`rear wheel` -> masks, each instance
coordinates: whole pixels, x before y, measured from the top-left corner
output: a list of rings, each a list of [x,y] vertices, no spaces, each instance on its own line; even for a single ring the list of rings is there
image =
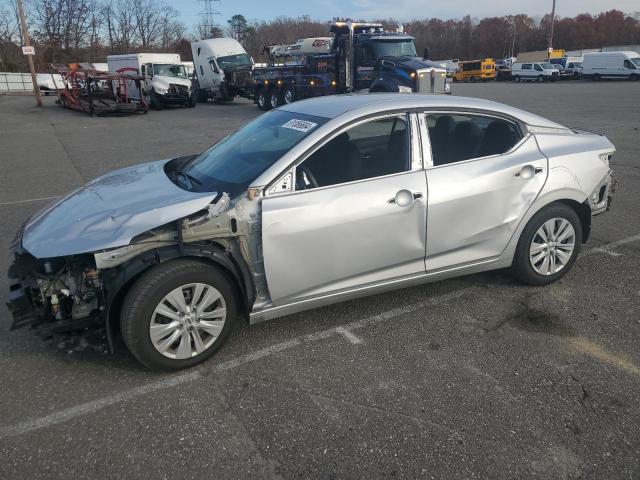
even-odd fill
[[[596,73],[597,74],[594,74],[592,78],[593,78],[594,81],[600,81],[601,79],[601,75]]]
[[[121,316],[121,330],[125,343],[130,351],[143,365],[155,370],[177,370],[201,363],[215,353],[231,332],[237,315],[237,298],[232,284],[222,272],[205,263],[193,260],[175,260],[154,267],[139,278],[126,295]]]
[[[571,269],[579,252],[582,240],[582,228],[580,220],[575,211],[563,203],[555,203],[534,215],[524,229],[520,237],[512,266],[512,272],[514,276],[524,283],[532,285],[546,285],[559,279]]]
[[[293,88],[294,87],[288,86],[284,88],[282,97],[283,99],[284,104],[289,104],[294,102],[296,98],[295,97],[295,92]]]
[[[282,103],[281,92],[277,88],[273,88],[270,90],[269,97],[269,104],[271,109],[278,108]]]
[[[265,89],[261,88],[256,94],[256,102],[258,106],[261,110],[266,111],[270,110],[270,105],[268,95]]]
[[[515,83],[519,83],[520,81],[521,80],[519,75],[515,75],[514,77],[513,75],[513,80]]]

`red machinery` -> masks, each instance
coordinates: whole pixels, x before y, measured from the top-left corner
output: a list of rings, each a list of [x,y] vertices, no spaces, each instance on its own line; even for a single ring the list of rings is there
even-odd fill
[[[93,116],[111,114],[146,113],[149,108],[142,93],[141,82],[144,78],[138,75],[135,69],[122,69],[116,73],[98,71],[92,68],[83,68],[82,64],[71,64],[67,65],[49,64],[51,73],[58,73],[62,76],[64,88],[58,91],[58,101],[63,107],[78,110],[89,113]],[[136,99],[129,97],[128,92],[129,88],[136,88],[139,94]]]

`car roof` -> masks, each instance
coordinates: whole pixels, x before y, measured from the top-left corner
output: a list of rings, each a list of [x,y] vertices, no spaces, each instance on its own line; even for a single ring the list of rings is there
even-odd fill
[[[512,117],[528,125],[551,127],[557,128],[562,126],[552,121],[520,109],[496,102],[477,98],[437,94],[377,93],[359,93],[355,94],[335,95],[309,99],[296,102],[279,108],[286,111],[329,118],[335,118],[346,113],[366,115],[396,109],[426,108],[430,109],[447,108],[495,112]]]

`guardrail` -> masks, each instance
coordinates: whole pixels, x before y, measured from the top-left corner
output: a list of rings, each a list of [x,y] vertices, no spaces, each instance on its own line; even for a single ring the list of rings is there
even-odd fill
[[[30,74],[26,73],[16,73],[0,72],[0,94],[5,93],[33,92],[33,87]]]

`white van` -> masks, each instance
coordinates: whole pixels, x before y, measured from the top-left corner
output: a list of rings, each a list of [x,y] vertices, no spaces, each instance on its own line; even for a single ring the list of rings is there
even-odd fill
[[[590,78],[596,81],[605,78],[627,78],[633,80],[640,80],[640,54],[632,51],[618,51],[614,52],[585,53],[582,68],[582,76],[586,78]]]
[[[560,72],[554,65],[548,62],[532,62],[528,63],[514,63],[512,66],[512,77],[513,81],[518,82],[527,80],[540,82],[547,81],[554,81],[559,79]]]

